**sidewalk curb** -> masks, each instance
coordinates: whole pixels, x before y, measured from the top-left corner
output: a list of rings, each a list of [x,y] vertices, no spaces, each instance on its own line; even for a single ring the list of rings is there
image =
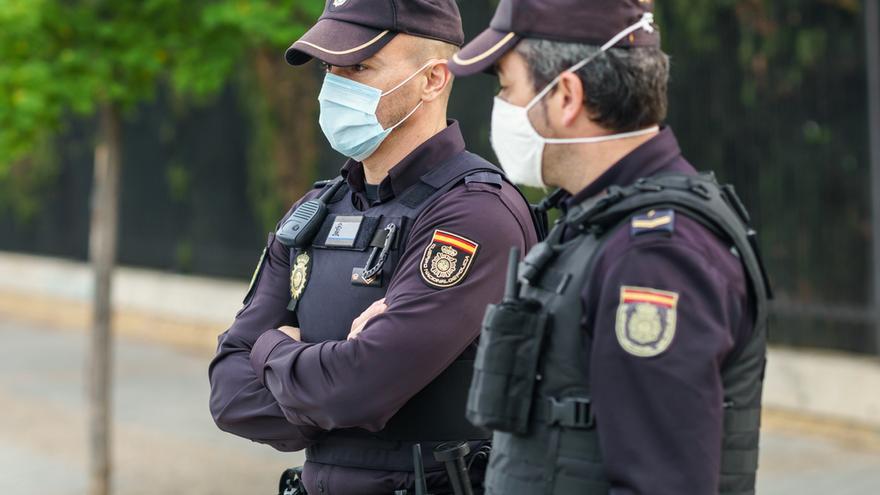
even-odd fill
[[[207,355],[216,352],[217,336],[229,326],[207,322],[176,320],[136,310],[116,309],[113,314],[113,329],[114,335],[127,337],[146,342],[174,347],[180,349]],[[91,327],[91,305],[59,298],[33,296],[0,291],[0,317],[44,325],[55,330],[60,329],[84,332]]]
[[[207,354],[215,352],[217,336],[230,326],[247,287],[247,283],[201,277],[194,277],[121,267],[114,276],[114,332],[119,335]],[[772,347],[769,352],[763,404],[770,410],[860,426],[867,430],[880,431],[880,359],[833,352]],[[5,253],[0,253],[0,318],[4,317],[41,323],[53,328],[86,329],[91,327],[91,272],[87,264],[57,259]]]

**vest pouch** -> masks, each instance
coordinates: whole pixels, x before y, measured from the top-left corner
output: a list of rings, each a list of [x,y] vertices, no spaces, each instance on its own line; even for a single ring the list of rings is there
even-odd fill
[[[538,364],[547,327],[547,316],[536,301],[516,300],[488,307],[484,320],[474,368],[474,373],[469,394],[466,414],[468,419],[477,426],[505,432],[527,434],[537,376]]]

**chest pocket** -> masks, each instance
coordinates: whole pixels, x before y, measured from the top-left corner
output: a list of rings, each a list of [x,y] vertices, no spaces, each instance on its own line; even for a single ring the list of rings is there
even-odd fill
[[[329,340],[344,340],[349,333],[352,321],[371,304],[384,296],[399,261],[406,220],[400,217],[343,215],[328,215],[310,249],[291,252],[291,304],[288,308],[296,312],[304,342],[321,342]],[[297,272],[298,268],[307,272],[306,281]],[[307,268],[302,268],[303,256],[307,257]],[[296,295],[295,287],[300,289]]]

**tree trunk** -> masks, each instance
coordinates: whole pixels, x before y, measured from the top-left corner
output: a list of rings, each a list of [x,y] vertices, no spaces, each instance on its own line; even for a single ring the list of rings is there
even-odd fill
[[[94,176],[92,196],[89,252],[95,275],[93,301],[93,326],[87,363],[89,403],[90,456],[89,495],[106,495],[110,494],[111,456],[111,411],[112,337],[111,328],[112,306],[111,302],[112,286],[112,275],[116,256],[121,150],[121,125],[118,110],[113,104],[104,104],[99,111],[99,135],[95,150]]]
[[[271,126],[269,139],[270,155],[273,162],[276,191],[287,205],[299,198],[310,189],[315,176],[318,137],[315,132],[317,120],[317,85],[314,76],[307,70],[291,68],[275,50],[261,49],[256,52],[253,63],[260,92],[266,100]]]

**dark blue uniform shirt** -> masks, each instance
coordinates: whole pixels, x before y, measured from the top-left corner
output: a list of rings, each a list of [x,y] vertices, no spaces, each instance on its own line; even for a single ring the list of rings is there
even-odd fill
[[[753,327],[754,309],[750,299],[743,267],[728,245],[696,221],[680,213],[674,217],[674,224],[654,229],[620,229],[609,238],[581,295],[585,311],[583,328],[592,337],[592,352],[589,363],[595,414],[605,468],[614,495],[650,494],[655,495],[708,494],[718,492],[720,466],[723,394],[720,368],[732,349],[749,337]],[[616,332],[618,309],[624,302],[622,289],[661,301],[675,301],[677,321],[673,340],[661,354],[647,358],[628,351]],[[684,159],[671,129],[667,128],[628,155],[583,191],[568,200],[570,204],[600,195],[611,185],[627,186],[642,177],[671,172],[697,174],[693,167]]]
[[[289,312],[291,268],[288,249],[270,237],[265,264],[251,301],[237,316],[231,328],[220,336],[218,351],[210,367],[212,413],[220,429],[287,451],[301,450],[320,438],[324,430],[357,427],[373,431],[381,430],[391,417],[411,398],[450,365],[479,336],[481,320],[487,305],[502,299],[508,252],[513,245],[525,251],[537,241],[527,204],[512,185],[462,182],[426,208],[408,231],[406,247],[386,292],[387,311],[371,320],[356,339],[310,343],[296,342],[276,328],[296,324],[295,313]],[[396,198],[433,168],[464,151],[465,145],[457,123],[452,123],[390,170],[388,177],[378,186],[378,204]],[[425,284],[418,268],[437,228],[480,245],[466,278],[452,287],[440,289]],[[388,473],[331,466],[311,466],[306,464],[307,485],[320,483],[326,494],[382,493],[389,486],[407,484],[406,473]],[[343,170],[358,210],[369,211],[362,164],[349,161]]]

